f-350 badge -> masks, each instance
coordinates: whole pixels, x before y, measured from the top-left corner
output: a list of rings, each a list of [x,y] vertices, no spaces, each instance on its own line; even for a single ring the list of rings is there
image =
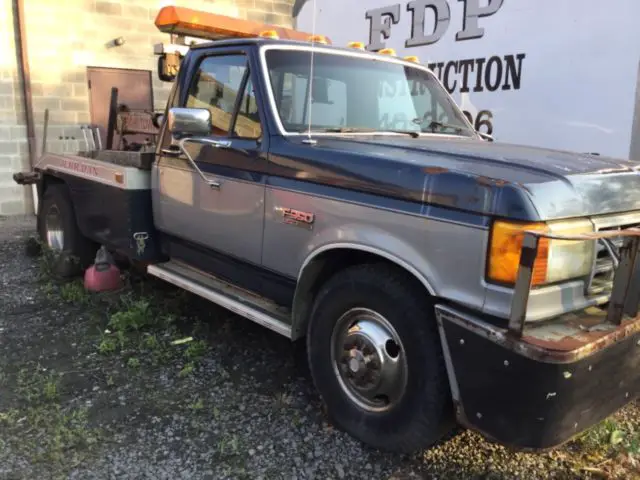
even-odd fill
[[[315,215],[312,213],[296,210],[286,207],[276,207],[275,210],[278,215],[282,218],[282,222],[286,224],[302,227],[311,230],[313,226],[315,219]]]

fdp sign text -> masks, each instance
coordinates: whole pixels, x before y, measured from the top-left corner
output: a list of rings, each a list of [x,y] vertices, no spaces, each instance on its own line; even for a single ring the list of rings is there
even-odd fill
[[[410,37],[405,40],[405,48],[434,44],[441,39],[448,29],[451,22],[451,11],[449,3],[455,0],[413,0],[406,3],[406,10],[412,19]],[[457,0],[464,3],[461,28],[456,34],[456,40],[460,41],[481,38],[484,34],[484,30],[480,25],[481,19],[495,14],[502,6],[505,0]],[[366,11],[365,15],[370,24],[370,30],[368,50],[375,51],[385,48],[385,40],[390,38],[392,26],[400,21],[402,9],[400,3]],[[433,24],[427,33],[425,23],[428,10],[434,19]]]

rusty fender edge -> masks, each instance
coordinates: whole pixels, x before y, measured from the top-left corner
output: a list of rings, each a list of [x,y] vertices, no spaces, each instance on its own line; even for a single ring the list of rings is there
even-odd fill
[[[606,312],[599,309],[591,309],[527,327],[519,340],[503,329],[448,306],[436,305],[436,313],[450,385],[458,422],[466,427],[477,431],[492,440],[518,450],[541,451],[558,446],[607,417],[640,395],[640,318],[628,320],[617,326],[604,323]]]

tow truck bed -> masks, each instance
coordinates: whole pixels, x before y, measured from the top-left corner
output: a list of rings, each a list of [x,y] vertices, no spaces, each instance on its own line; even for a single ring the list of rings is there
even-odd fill
[[[151,193],[151,169],[154,153],[99,150],[91,152],[81,152],[76,155],[47,153],[42,156],[35,168],[36,176],[31,179],[24,179],[23,183],[37,183],[41,190],[45,181],[52,181],[51,177],[64,181],[68,187],[75,210],[79,228],[85,236],[99,243],[107,246],[135,261],[147,262],[160,260],[160,252],[157,233],[154,227]],[[43,177],[46,172],[48,178]]]
[[[133,167],[142,170],[150,171],[156,153],[150,152],[121,151],[111,150],[90,150],[92,151],[78,152],[77,156],[126,167]]]

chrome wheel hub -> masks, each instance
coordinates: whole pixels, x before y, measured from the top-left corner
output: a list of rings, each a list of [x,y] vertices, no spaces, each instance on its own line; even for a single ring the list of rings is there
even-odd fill
[[[388,410],[398,402],[406,390],[407,378],[407,367],[404,349],[397,333],[391,324],[381,315],[369,309],[355,308],[345,313],[337,322],[332,335],[332,361],[335,374],[343,390],[353,402],[365,410],[377,412]]]
[[[58,251],[62,251],[64,247],[64,233],[62,225],[62,220],[58,206],[52,205],[47,212],[45,219],[45,232],[47,245],[53,250]]]

